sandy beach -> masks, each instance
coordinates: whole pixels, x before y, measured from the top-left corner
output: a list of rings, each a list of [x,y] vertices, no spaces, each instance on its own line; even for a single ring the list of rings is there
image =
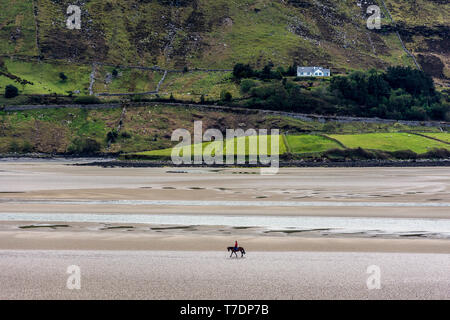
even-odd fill
[[[195,252],[185,251],[79,251],[0,251],[0,280],[1,286],[0,299],[289,299],[450,299],[449,255],[435,254],[413,254],[317,252],[252,252],[244,259],[229,259],[227,253],[212,251]],[[80,290],[70,290],[65,286],[69,275],[66,271],[71,264],[80,267]],[[368,290],[368,266],[378,266],[380,271],[380,289]]]
[[[450,176],[447,168],[282,168],[277,176],[261,176],[258,169],[103,168],[73,166],[71,161],[0,161],[0,265],[1,299],[103,299],[173,299],[351,299],[415,299],[450,299]],[[83,290],[75,292],[65,289],[65,265],[79,264],[83,271]],[[365,283],[367,266],[379,263],[385,277],[383,290],[367,290]],[[226,249],[236,240],[246,248],[247,256],[243,259],[229,259]],[[226,278],[236,273],[246,275],[237,281],[229,282]]]

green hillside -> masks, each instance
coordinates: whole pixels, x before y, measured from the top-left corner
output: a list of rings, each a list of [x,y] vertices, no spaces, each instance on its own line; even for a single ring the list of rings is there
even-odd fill
[[[285,117],[263,115],[250,111],[241,114],[163,105],[167,102],[214,104],[251,109],[267,109],[316,114],[358,116],[421,121],[430,120],[445,121],[450,119],[450,98],[448,89],[450,70],[448,37],[450,5],[446,1],[408,0],[387,0],[383,1],[327,0],[100,0],[81,1],[58,0],[14,0],[0,2],[0,153],[17,152],[69,153],[88,152],[120,153],[159,152],[174,147],[169,135],[177,128],[192,129],[194,120],[203,120],[206,126],[223,130],[230,128],[281,129],[286,154],[322,154],[334,149],[341,150],[360,147],[366,149],[393,151],[408,149],[421,154],[435,147],[448,148],[448,137],[434,128],[360,123],[308,122]],[[3,105],[20,104],[70,104],[83,102],[104,103],[135,101],[161,103],[141,108],[94,110],[67,109],[2,112]],[[307,79],[295,77],[295,66],[315,66],[331,67],[333,78]],[[371,3],[382,7],[382,30],[368,30],[366,9]],[[66,25],[67,6],[77,3],[82,9],[81,30],[69,30]],[[415,62],[402,46],[402,42],[415,58],[427,75],[417,70]],[[411,131],[430,134],[429,138],[401,133]],[[253,72],[236,74],[236,65]],[[394,138],[375,135],[392,133]],[[100,93],[100,100],[89,96]],[[388,68],[392,66],[400,66],[412,68]],[[6,87],[13,91],[6,95]]]
[[[231,68],[236,62],[249,63],[256,67],[263,67],[269,60],[278,66],[288,66],[294,62],[300,65],[318,65],[329,66],[336,72],[352,69],[384,68],[388,65],[397,64],[414,66],[413,62],[403,50],[384,9],[383,14],[383,30],[369,32],[365,26],[368,15],[364,12],[369,4],[379,4],[382,8],[381,1],[372,0],[359,7],[356,0],[335,1],[293,0],[184,0],[180,1],[164,0],[96,0],[80,2],[82,13],[82,30],[70,30],[66,28],[66,9],[72,0],[14,0],[0,3],[0,55],[36,56],[39,52],[43,58],[83,63],[89,66],[93,61],[130,65],[156,65],[169,68]],[[425,69],[429,70],[437,78],[444,80],[448,74],[448,48],[445,44],[450,5],[444,1],[408,0],[386,0],[387,6],[396,21],[408,48],[419,55]],[[33,14],[33,2],[36,6],[36,20]]]

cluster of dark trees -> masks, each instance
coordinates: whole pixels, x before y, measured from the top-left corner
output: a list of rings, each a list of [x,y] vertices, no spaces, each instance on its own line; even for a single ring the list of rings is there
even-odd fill
[[[346,76],[335,76],[329,81],[323,81],[318,87],[312,88],[301,83],[289,80],[282,76],[295,72],[294,65],[287,70],[272,71],[273,65],[269,65],[260,71],[255,71],[249,65],[237,64],[234,69],[233,75],[240,84],[241,92],[246,95],[246,99],[236,102],[249,108],[262,108],[295,112],[353,116],[364,117],[376,117],[406,120],[448,120],[450,109],[447,99],[436,91],[432,78],[421,71],[406,67],[391,67],[383,72],[372,70],[366,72],[356,71]]]
[[[252,68],[249,64],[243,64],[239,63],[234,66],[233,71],[233,77],[238,81],[245,78],[257,78],[263,80],[267,80],[276,79],[281,80],[284,74],[285,76],[286,74],[284,70],[280,69],[273,71],[274,64],[270,62],[261,70],[256,70]]]
[[[435,120],[444,120],[449,109],[442,99],[441,95],[435,89],[434,83],[431,77],[419,70],[402,67],[389,67],[386,72],[380,73],[374,70],[367,72],[355,72],[346,77],[335,77],[331,80],[330,89],[338,98],[340,103],[347,106],[353,110],[352,113],[359,116],[375,116],[395,119],[418,120],[432,119]]]
[[[233,72],[233,76],[235,80],[239,81],[245,78],[256,78],[262,80],[267,80],[276,79],[280,80],[284,77],[291,76],[297,76],[297,67],[295,63],[290,66],[286,69],[281,66],[275,70],[271,70],[274,68],[274,63],[270,62],[264,66],[262,70],[257,70],[252,68],[249,64],[245,64],[239,63],[234,66]]]
[[[5,90],[4,97],[8,99],[13,98],[19,95],[19,93],[18,88],[12,85],[7,85],[5,88]]]

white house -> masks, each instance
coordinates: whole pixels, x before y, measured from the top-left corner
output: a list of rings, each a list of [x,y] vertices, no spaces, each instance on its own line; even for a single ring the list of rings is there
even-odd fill
[[[297,76],[300,77],[330,77],[331,75],[330,69],[325,69],[321,67],[298,67],[297,70]]]

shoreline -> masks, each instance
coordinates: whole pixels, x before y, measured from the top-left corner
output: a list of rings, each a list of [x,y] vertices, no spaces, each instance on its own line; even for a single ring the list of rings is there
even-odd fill
[[[9,154],[0,154],[0,162],[6,163],[19,160],[24,162],[29,161],[33,162],[38,161],[58,161],[62,162],[67,161],[70,165],[79,166],[90,166],[106,168],[166,168],[168,167],[176,169],[183,168],[211,168],[218,169],[241,168],[259,168],[270,167],[270,165],[254,164],[234,164],[230,165],[224,164],[189,164],[175,165],[171,161],[151,160],[117,160],[118,154],[92,155],[74,155],[62,154],[58,155],[50,154],[19,154],[15,155]],[[279,161],[279,168],[363,168],[384,167],[391,168],[426,167],[450,167],[450,159],[412,159],[410,160],[373,160],[323,161],[287,160]]]
[[[383,167],[446,167],[450,166],[450,160],[430,160],[414,161],[416,160],[392,161],[369,160],[361,161],[320,161],[316,162],[312,161],[280,161],[279,166],[281,168],[360,168]],[[183,164],[178,166],[173,164],[172,162],[156,161],[128,161],[112,160],[114,161],[95,162],[91,162],[80,164],[73,164],[76,166],[94,166],[106,168],[156,168],[161,167],[186,168],[257,168],[270,167],[270,165],[255,165],[247,164],[241,165],[237,164],[229,165],[209,165],[203,164],[199,165],[193,164]]]

